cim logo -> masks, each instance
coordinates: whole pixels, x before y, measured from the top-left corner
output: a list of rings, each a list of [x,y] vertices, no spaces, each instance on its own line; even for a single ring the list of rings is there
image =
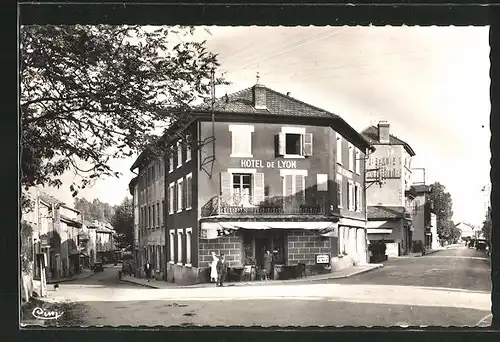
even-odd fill
[[[35,318],[40,319],[47,320],[56,319],[60,318],[63,314],[63,312],[61,312],[53,311],[37,307],[33,310],[32,314]]]

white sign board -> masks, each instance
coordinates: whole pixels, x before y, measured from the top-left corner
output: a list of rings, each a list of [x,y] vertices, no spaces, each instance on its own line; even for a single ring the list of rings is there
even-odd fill
[[[316,254],[316,264],[330,264],[330,255],[328,254]]]

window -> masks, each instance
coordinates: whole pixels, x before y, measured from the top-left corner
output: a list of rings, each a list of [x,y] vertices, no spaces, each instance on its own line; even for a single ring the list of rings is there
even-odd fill
[[[295,127],[283,127],[281,132],[278,136],[278,155],[294,158],[304,156],[312,156],[313,141],[311,133],[305,133],[305,128]]]
[[[339,174],[338,173],[336,177],[337,195],[337,200],[338,208],[343,208],[342,199],[342,185],[343,187],[342,180],[342,176]]]
[[[186,191],[186,208],[187,210],[191,209],[192,205],[192,173],[189,173],[186,177],[185,185]]]
[[[164,224],[164,218],[165,204],[165,200],[162,200],[162,202],[160,208],[161,208],[160,211],[161,211],[160,216],[160,218],[161,222],[160,220],[162,227]]]
[[[183,180],[182,178],[177,181],[177,212],[181,212],[183,208]]]
[[[169,239],[169,245],[170,255],[169,259],[170,263],[174,263],[175,257],[175,230],[173,229],[170,230]]]
[[[355,172],[358,174],[362,173],[361,172],[360,168],[361,164],[361,155],[360,150],[356,149],[355,158]]]
[[[349,158],[348,167],[350,171],[354,171],[354,147],[353,145],[349,143],[348,148],[348,156]]]
[[[177,168],[179,168],[181,167],[183,162],[182,153],[182,144],[180,140],[178,141],[177,142]]]
[[[361,209],[361,192],[360,185],[357,183],[356,183],[354,188],[355,206],[355,211],[359,212],[363,211]]]
[[[183,236],[182,229],[177,229],[177,263],[178,265],[182,265],[183,263],[182,250],[183,252]]]
[[[168,165],[169,163],[169,173],[173,172],[173,167],[174,169],[173,164],[174,166],[173,154],[172,150],[170,150],[168,151],[169,155],[169,160]]]
[[[173,182],[169,184],[169,200],[168,198],[169,204],[169,214],[173,214],[174,212],[174,184]]]
[[[250,206],[251,200],[251,174],[232,174],[233,182],[232,190],[233,196],[233,204],[239,206],[241,205],[246,206]]]
[[[229,125],[229,130],[231,133],[231,153],[230,157],[240,157],[252,158],[252,134],[254,131],[254,125]]]
[[[186,139],[186,162],[190,161],[191,159],[191,146],[192,144],[191,137],[189,134]]]
[[[158,226],[162,225],[160,223],[160,204],[158,203],[156,204],[156,208],[157,220],[156,225]]]
[[[317,174],[317,191],[328,191],[328,175],[326,174]]]
[[[147,225],[146,223],[148,229],[149,227],[150,229],[150,224],[151,208],[149,207],[147,207],[147,221],[146,219]]]
[[[350,211],[353,211],[354,209],[354,186],[353,182],[349,180],[348,183],[348,207]]]
[[[187,228],[186,231],[186,266],[191,266],[191,259],[192,253],[191,249],[192,235],[192,228]]]
[[[302,204],[305,198],[305,178],[307,175],[307,170],[280,170],[280,174],[282,178],[283,190],[283,195],[285,198],[285,202],[293,204],[293,208],[294,206]]]
[[[152,228],[156,227],[156,208],[154,204],[152,206]]]
[[[341,165],[342,165],[342,137],[341,135],[337,133],[336,142],[336,162]]]

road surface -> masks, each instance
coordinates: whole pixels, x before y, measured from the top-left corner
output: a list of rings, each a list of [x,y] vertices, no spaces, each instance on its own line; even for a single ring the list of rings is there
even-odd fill
[[[489,264],[482,253],[461,246],[421,257],[398,258],[387,262],[384,267],[352,278],[304,283],[260,286],[237,286],[221,288],[191,288],[153,289],[121,282],[117,278],[117,268],[112,267],[87,279],[62,284],[58,292],[50,292],[50,300],[78,303],[78,313],[72,312],[72,316],[81,315],[85,325],[133,325],[152,325],[269,326],[475,326],[484,326],[488,324],[490,309],[490,292],[491,288]]]

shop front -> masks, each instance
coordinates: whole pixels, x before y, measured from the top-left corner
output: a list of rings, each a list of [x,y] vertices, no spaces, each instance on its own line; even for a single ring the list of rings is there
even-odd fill
[[[199,245],[199,254],[200,266],[207,265],[211,259],[211,253],[214,252],[218,255],[224,253],[229,264],[228,281],[259,280],[265,278],[264,271],[266,264],[265,256],[268,252],[272,255],[270,279],[287,279],[299,277],[308,274],[324,273],[330,271],[330,264],[317,263],[317,255],[327,256],[329,261],[333,250],[337,249],[338,228],[336,223],[328,221],[304,222],[258,222],[218,221],[220,222],[202,222]]]

